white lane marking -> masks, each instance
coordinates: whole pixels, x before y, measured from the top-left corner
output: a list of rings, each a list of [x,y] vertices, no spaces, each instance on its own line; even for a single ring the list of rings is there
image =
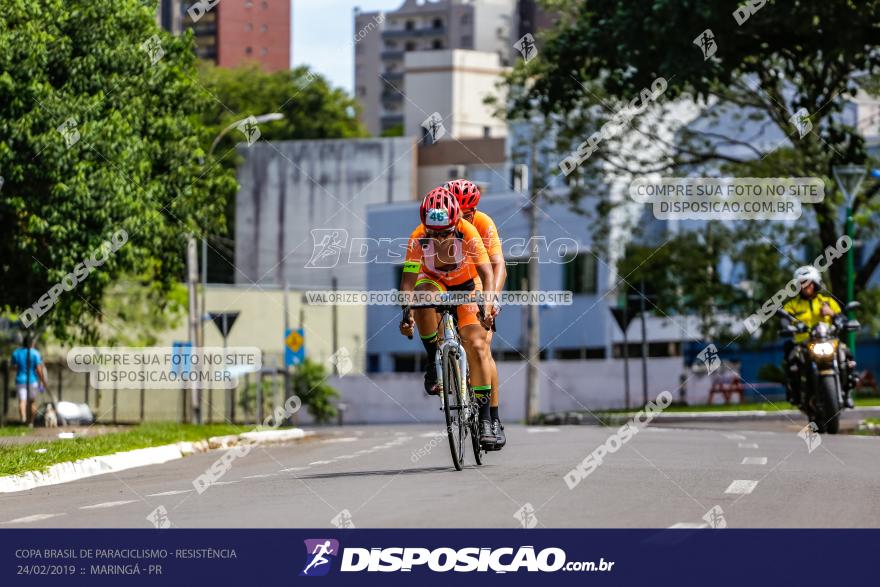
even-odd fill
[[[188,493],[194,491],[191,489],[187,489],[185,490],[173,490],[159,493],[149,494],[148,497],[159,497],[176,495],[181,494]]]
[[[428,432],[420,435],[420,437],[425,438],[444,437],[447,435],[446,432]]]
[[[752,449],[756,449],[759,448],[758,444],[756,443],[738,443],[738,448]]]
[[[766,465],[768,461],[768,457],[744,457],[741,464],[746,465]]]
[[[292,472],[304,470],[309,469],[309,466],[302,466],[300,467],[294,467],[286,468],[279,471],[281,472]]]
[[[23,517],[11,520],[3,523],[3,524],[7,524],[28,523],[40,521],[48,519],[55,517],[66,515],[65,513],[58,513],[56,514],[37,514]]]
[[[353,442],[359,440],[358,438],[354,437],[344,437],[340,438],[335,438],[323,440],[322,439],[321,443],[334,443]]]
[[[335,457],[334,456],[334,460],[338,460],[349,459],[355,458],[355,455],[340,455]]]
[[[758,481],[750,480],[734,480],[725,491],[726,494],[750,494],[758,484]]]
[[[730,440],[746,440],[746,437],[740,434],[724,434],[725,438],[726,438]]]
[[[669,527],[669,529],[696,529],[708,527],[708,524],[704,523],[680,522]]]
[[[373,449],[360,449],[362,450],[358,450],[355,454],[365,454],[373,451],[371,450]]]
[[[535,433],[554,432],[558,432],[560,428],[552,427],[532,427],[526,429],[528,433]]]
[[[84,510],[99,509],[103,509],[115,507],[135,502],[137,500],[123,500],[121,501],[117,501],[105,502],[86,506],[82,506],[78,509]]]
[[[309,463],[309,466],[319,465],[330,464],[333,462],[329,460],[320,460]]]
[[[221,486],[235,484],[239,483],[241,481],[235,480],[237,481],[216,481],[212,482],[209,486]]]
[[[254,479],[265,478],[274,476],[274,474],[254,474],[256,475],[252,475],[243,477],[243,479]]]

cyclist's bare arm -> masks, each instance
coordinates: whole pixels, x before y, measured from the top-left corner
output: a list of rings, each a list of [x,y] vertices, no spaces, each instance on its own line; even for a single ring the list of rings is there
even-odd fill
[[[487,300],[494,300],[495,288],[495,280],[492,265],[491,263],[481,263],[475,265],[476,269],[484,288],[483,293]],[[486,309],[486,315],[484,321],[484,326],[491,327],[492,321],[496,312],[496,307],[493,301],[488,301],[484,304]]]
[[[402,275],[399,291],[401,292],[410,293],[414,291],[416,281],[418,277],[418,273],[404,271]],[[402,320],[399,326],[400,331],[404,336],[411,337],[413,336],[414,328],[414,319],[410,313],[408,323]]]
[[[494,291],[499,292],[503,291],[505,281],[507,276],[506,265],[503,255],[490,255],[490,261],[495,279]]]

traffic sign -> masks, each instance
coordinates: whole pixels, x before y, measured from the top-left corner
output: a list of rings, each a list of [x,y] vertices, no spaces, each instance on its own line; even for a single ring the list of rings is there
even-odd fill
[[[230,312],[224,312],[218,313],[210,312],[209,317],[215,324],[224,339],[227,337],[239,315],[239,311],[234,311]]]
[[[172,358],[171,373],[178,376],[183,376],[189,374],[192,368],[193,344],[189,342],[175,341],[172,344]]]
[[[627,309],[621,308],[611,307],[610,310],[618,325],[625,334],[629,325],[636,315],[636,312],[627,312]]]
[[[287,329],[285,332],[285,366],[295,366],[301,364],[305,358],[304,330],[301,327],[300,329]]]

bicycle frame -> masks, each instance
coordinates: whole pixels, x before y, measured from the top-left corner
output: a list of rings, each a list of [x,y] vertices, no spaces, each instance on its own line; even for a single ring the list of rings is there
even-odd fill
[[[443,379],[442,358],[450,354],[457,360],[462,384],[467,385],[468,377],[468,364],[465,350],[460,340],[455,322],[451,313],[448,308],[443,310],[441,317],[440,332],[438,350],[435,356],[435,366],[442,392],[443,401],[448,401],[445,386]],[[466,412],[461,415],[467,420],[470,414]],[[462,410],[467,410],[469,406],[460,406]]]

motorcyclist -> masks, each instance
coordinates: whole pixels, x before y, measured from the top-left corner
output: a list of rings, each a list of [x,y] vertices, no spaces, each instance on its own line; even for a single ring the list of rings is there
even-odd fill
[[[802,266],[795,270],[794,277],[800,287],[800,292],[798,296],[790,300],[784,305],[783,310],[810,328],[821,322],[829,323],[838,323],[845,318],[837,301],[829,295],[820,292],[823,286],[820,272],[813,266]],[[800,406],[802,401],[800,385],[802,370],[805,364],[805,351],[803,343],[809,338],[809,331],[803,331],[795,334],[793,338],[786,341],[784,349],[786,373],[786,389],[787,401],[796,406]],[[855,388],[855,363],[849,350],[841,341],[840,345],[844,359],[841,363],[841,377],[844,390],[844,399],[846,407],[853,408],[851,390]]]

